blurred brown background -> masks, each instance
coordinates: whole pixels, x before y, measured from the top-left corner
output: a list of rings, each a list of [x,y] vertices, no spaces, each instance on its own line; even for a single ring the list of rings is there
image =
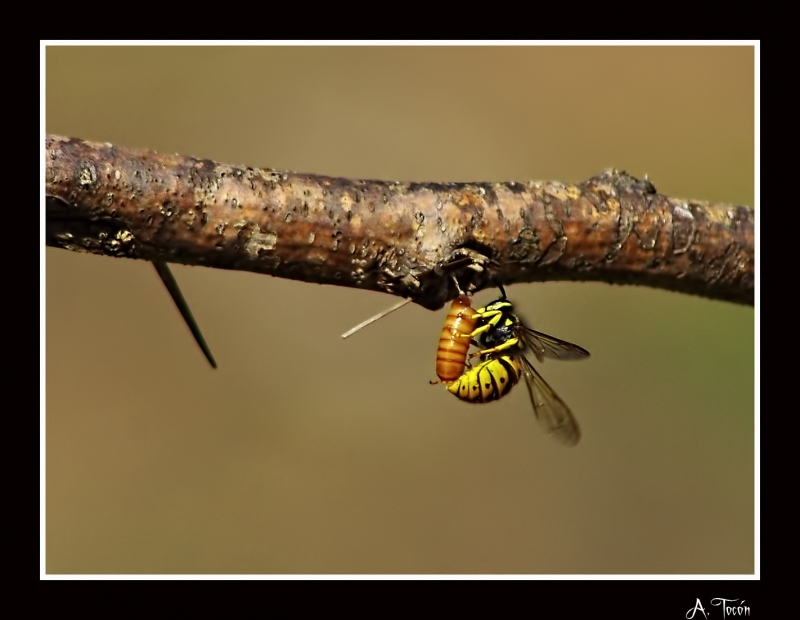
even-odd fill
[[[259,275],[176,265],[172,268],[220,366],[210,370],[150,264],[46,249],[47,569],[48,573],[748,573],[754,572],[754,309],[651,289],[585,283],[514,285],[508,293],[531,325],[591,350],[590,360],[574,363],[547,362],[541,372],[573,409],[584,435],[576,449],[564,448],[541,433],[523,387],[491,406],[469,406],[429,383],[443,314],[409,306],[343,342],[339,334],[397,300],[375,293],[282,280]],[[612,166],[652,180],[660,192],[677,197],[754,205],[754,56],[752,48],[350,47],[106,48],[52,47],[46,51],[46,132],[256,166],[361,178],[432,181],[557,180],[575,183]]]

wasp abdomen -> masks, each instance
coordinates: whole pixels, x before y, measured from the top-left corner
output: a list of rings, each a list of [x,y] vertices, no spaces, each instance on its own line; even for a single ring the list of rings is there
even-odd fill
[[[477,322],[469,297],[465,295],[460,295],[452,303],[441,332],[437,350],[436,363],[436,373],[440,380],[444,382],[454,381],[460,377],[464,370],[471,341],[470,336],[475,329]]]
[[[509,392],[518,381],[522,372],[519,362],[512,356],[500,356],[488,360],[468,370],[456,380],[447,386],[447,390],[463,401],[473,403],[484,403],[499,399]]]

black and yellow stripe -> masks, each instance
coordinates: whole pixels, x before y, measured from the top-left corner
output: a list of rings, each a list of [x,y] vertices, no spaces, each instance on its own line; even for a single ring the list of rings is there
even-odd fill
[[[476,403],[484,403],[498,399],[505,395],[518,381],[522,373],[520,364],[514,357],[503,355],[485,361],[476,366],[469,369],[456,380],[447,386],[447,390],[465,402]]]

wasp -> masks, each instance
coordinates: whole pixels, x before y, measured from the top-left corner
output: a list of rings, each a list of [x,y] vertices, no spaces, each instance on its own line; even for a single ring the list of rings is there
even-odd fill
[[[528,328],[514,312],[513,304],[508,300],[504,289],[500,286],[502,297],[484,307],[475,310],[471,320],[475,321],[476,326],[471,332],[452,335],[453,339],[462,339],[468,344],[478,345],[479,349],[468,358],[480,357],[480,363],[467,369],[461,375],[449,382],[443,379],[447,390],[463,401],[471,403],[486,403],[503,397],[524,377],[535,415],[547,432],[565,445],[576,445],[580,436],[579,428],[569,408],[541,376],[525,355],[529,349],[540,363],[546,358],[564,360],[575,360],[589,357],[589,352],[579,346]],[[439,353],[437,351],[437,371]]]

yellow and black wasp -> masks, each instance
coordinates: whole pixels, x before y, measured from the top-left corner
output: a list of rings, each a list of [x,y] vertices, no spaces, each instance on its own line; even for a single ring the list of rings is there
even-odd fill
[[[502,297],[484,307],[475,310],[471,318],[477,322],[471,333],[453,334],[453,338],[470,338],[470,342],[480,349],[469,357],[480,357],[480,363],[467,369],[453,381],[438,381],[447,384],[447,390],[463,401],[471,403],[484,403],[496,400],[506,395],[522,376],[525,380],[536,417],[548,433],[565,445],[575,445],[580,437],[579,428],[567,405],[546,382],[525,355],[529,349],[540,363],[546,358],[564,360],[576,360],[588,357],[590,353],[581,347],[526,327],[515,313],[512,303],[508,300],[504,288],[499,284]]]

